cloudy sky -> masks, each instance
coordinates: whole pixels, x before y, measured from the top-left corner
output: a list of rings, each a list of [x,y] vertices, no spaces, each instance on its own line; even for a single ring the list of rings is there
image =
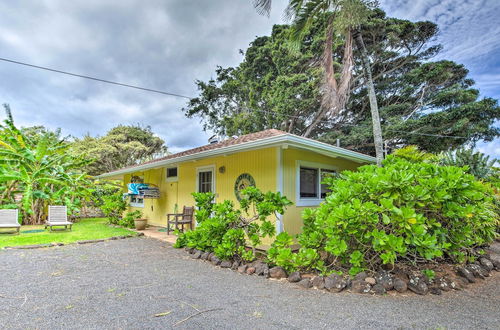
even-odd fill
[[[59,0],[16,1],[0,0],[0,57],[189,96],[196,95],[195,79],[207,80],[213,75],[216,65],[233,66],[242,61],[238,49],[245,49],[256,36],[269,34],[273,23],[280,23],[286,0],[274,0],[271,18],[259,16],[255,13],[250,0],[101,0],[69,1]],[[0,61],[0,102],[10,104],[17,123],[24,126],[43,125],[52,128],[62,127],[64,133],[76,136],[103,134],[118,123],[150,125],[167,143],[171,151],[177,151],[207,143],[208,134],[202,131],[199,119],[186,119],[180,109],[185,105],[185,99],[134,90],[24,67]],[[442,56],[466,64],[484,96],[500,98],[500,0],[381,0],[381,6],[392,16],[414,20],[430,20],[438,23],[441,31],[439,39],[446,49]],[[481,145],[479,149],[500,158],[500,140]]]

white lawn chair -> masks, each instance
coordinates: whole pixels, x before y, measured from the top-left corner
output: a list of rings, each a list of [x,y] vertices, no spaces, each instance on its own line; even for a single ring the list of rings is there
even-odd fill
[[[1,210],[0,211],[0,228],[14,228],[17,230],[17,234],[19,234],[21,226],[18,221],[18,210],[16,209],[3,209]]]
[[[50,226],[50,231],[52,231],[52,227],[57,226],[64,226],[66,230],[68,226],[71,231],[73,223],[68,221],[67,216],[67,207],[65,206],[49,206],[48,211],[48,218],[45,224],[45,229]]]

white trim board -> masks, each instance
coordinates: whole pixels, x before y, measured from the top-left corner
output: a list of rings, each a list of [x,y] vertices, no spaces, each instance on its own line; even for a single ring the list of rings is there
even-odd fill
[[[337,166],[328,164],[298,160],[296,160],[295,165],[295,182],[296,180],[295,190],[296,206],[300,207],[307,206],[318,206],[324,199],[321,198],[321,169],[331,170],[339,172],[339,168]],[[305,167],[309,168],[318,169],[319,173],[318,172],[319,177],[318,190],[319,198],[300,198],[300,168]]]
[[[217,198],[216,179],[216,166],[214,165],[206,165],[208,166],[196,167],[196,186],[194,191],[199,192],[198,187],[199,189],[199,173],[202,172],[206,172],[211,171],[212,173],[212,191],[215,195],[215,198]]]
[[[179,169],[177,164],[169,166],[167,166],[165,168],[165,174],[166,182],[178,182],[179,178]],[[170,168],[176,168],[177,170],[177,176],[173,177],[168,177],[168,169],[172,169]]]
[[[280,146],[276,148],[277,153],[276,160],[276,174],[277,178],[276,187],[276,191],[281,193],[283,195],[284,184],[283,157],[283,147],[280,147]],[[276,233],[278,234],[284,231],[283,215],[279,214],[277,217],[276,224]]]

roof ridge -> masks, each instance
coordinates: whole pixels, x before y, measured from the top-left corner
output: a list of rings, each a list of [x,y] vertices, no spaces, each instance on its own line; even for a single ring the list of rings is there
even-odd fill
[[[234,138],[230,137],[226,139],[216,143],[210,143],[197,147],[189,149],[168,155],[138,164],[127,166],[122,168],[116,169],[106,173],[111,173],[122,170],[137,167],[143,165],[151,164],[165,160],[177,158],[182,156],[194,154],[205,151],[210,150],[221,148],[226,146],[242,144],[248,142],[255,141],[275,136],[286,135],[294,135],[287,132],[272,128],[266,130],[245,134]]]

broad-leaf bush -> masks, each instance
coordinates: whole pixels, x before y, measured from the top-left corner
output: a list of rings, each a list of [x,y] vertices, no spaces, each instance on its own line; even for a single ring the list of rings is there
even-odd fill
[[[462,262],[474,256],[474,249],[494,240],[499,219],[493,204],[494,195],[490,185],[478,181],[471,175],[466,173],[466,168],[411,161],[390,155],[381,168],[373,165],[360,167],[357,171],[345,171],[337,178],[329,178],[325,180],[332,192],[317,209],[308,209],[303,213],[304,223],[303,231],[298,237],[301,248],[297,254],[291,254],[291,239],[284,234],[279,234],[269,253],[268,258],[274,263],[290,270],[312,268],[324,272],[348,268],[352,275],[364,269],[374,269],[382,264],[394,264],[398,259],[413,263],[435,259],[450,258],[455,262]]]
[[[135,220],[141,219],[142,217],[143,216],[141,211],[137,210],[134,211],[130,212],[129,212],[120,220],[118,222],[119,225],[124,227],[127,228],[134,228],[135,226]]]
[[[240,202],[240,207],[236,208],[232,201],[226,200],[220,203],[213,203],[215,195],[211,193],[193,193],[197,208],[195,216],[198,224],[194,230],[179,234],[175,247],[189,247],[198,249],[203,251],[214,252],[216,256],[222,259],[236,259],[252,260],[255,256],[255,249],[262,241],[263,237],[275,237],[275,227],[269,218],[274,215],[284,214],[285,208],[292,203],[279,193],[271,192],[263,193],[255,187],[248,187],[242,191],[243,198]],[[253,250],[245,250],[247,245],[251,246]]]
[[[118,224],[122,219],[123,214],[127,208],[127,203],[123,197],[123,193],[119,190],[112,187],[108,190],[108,194],[99,196],[99,203],[97,204],[107,218],[110,224]]]
[[[83,204],[89,198],[92,180],[81,168],[90,162],[80,156],[72,156],[68,153],[69,145],[65,138],[61,137],[60,130],[53,132],[49,131],[42,127],[18,128],[15,123],[8,105],[4,105],[7,117],[0,125],[0,208],[18,208],[24,224],[41,224],[45,218],[48,205],[66,205],[70,215],[78,215]]]

